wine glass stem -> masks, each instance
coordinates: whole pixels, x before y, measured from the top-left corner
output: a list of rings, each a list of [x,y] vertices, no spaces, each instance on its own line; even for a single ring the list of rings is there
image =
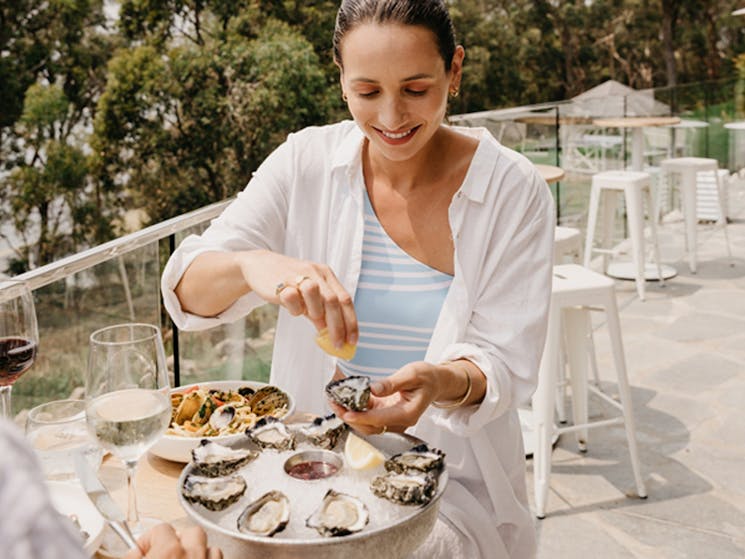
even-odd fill
[[[11,391],[12,387],[10,384],[6,386],[0,386],[0,417],[7,418],[11,418],[12,414],[11,401]]]
[[[137,508],[136,487],[135,481],[137,461],[125,461],[127,477],[128,495],[128,514],[127,521],[131,531],[132,531],[137,538],[140,534],[140,521]]]

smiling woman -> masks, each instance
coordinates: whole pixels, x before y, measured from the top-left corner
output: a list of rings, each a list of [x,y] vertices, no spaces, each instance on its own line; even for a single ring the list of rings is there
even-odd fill
[[[280,304],[270,382],[295,396],[297,409],[323,415],[329,406],[347,423],[364,434],[406,430],[445,452],[449,478],[436,528],[415,557],[522,559],[534,556],[535,538],[524,484],[524,455],[516,408],[528,401],[535,387],[551,284],[553,206],[548,188],[528,160],[498,144],[485,129],[462,129],[443,124],[449,97],[459,92],[465,51],[457,45],[446,3],[441,0],[344,0],[339,8],[333,42],[342,92],[354,120],[295,132],[265,161],[236,201],[200,236],[186,238],[165,267],[162,284],[165,304],[178,327],[199,330],[235,320],[266,301]],[[323,388],[331,378],[362,374],[371,378],[371,394],[366,411],[348,411],[325,401]],[[357,346],[342,358],[337,350],[326,353],[315,344],[316,331],[324,331],[333,347]]]

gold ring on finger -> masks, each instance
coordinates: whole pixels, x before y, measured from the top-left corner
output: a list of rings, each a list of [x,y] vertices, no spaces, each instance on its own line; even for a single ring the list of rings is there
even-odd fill
[[[275,295],[278,296],[280,295],[281,291],[288,287],[289,287],[289,285],[283,282],[281,282],[276,285],[275,291]]]
[[[300,275],[296,277],[295,282],[295,287],[299,289],[300,286],[303,281],[311,279],[310,278],[310,277],[306,275]]]
[[[382,429],[379,434],[382,435],[386,433],[387,431],[387,425],[383,425],[382,428]]]

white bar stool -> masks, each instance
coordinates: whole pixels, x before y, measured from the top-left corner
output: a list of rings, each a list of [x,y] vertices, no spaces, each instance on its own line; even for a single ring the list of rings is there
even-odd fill
[[[593,176],[588,214],[588,221],[584,255],[584,266],[589,267],[593,253],[603,253],[603,272],[608,273],[609,255],[615,253],[610,248],[614,225],[617,193],[622,193],[625,198],[628,222],[628,228],[632,246],[633,273],[631,277],[635,279],[637,291],[641,300],[645,300],[645,283],[647,276],[644,243],[644,212],[642,199],[646,198],[657,274],[652,276],[664,284],[664,278],[660,264],[659,249],[657,240],[655,212],[651,190],[650,175],[644,172],[614,170],[598,173]],[[600,207],[601,197],[603,202],[602,233],[602,249],[593,248],[594,236]]]
[[[563,226],[556,226],[554,238],[554,264],[562,264],[567,257],[572,262],[581,262],[581,257],[582,243],[580,230],[576,228]]]
[[[669,175],[675,173],[680,175],[679,187],[680,191],[686,228],[686,250],[688,254],[689,270],[695,274],[697,270],[697,206],[696,202],[697,192],[697,173],[702,172],[711,172],[715,178],[719,209],[719,218],[718,222],[722,227],[724,233],[728,257],[731,262],[732,256],[727,229],[726,209],[724,203],[725,195],[723,182],[720,177],[717,159],[691,157],[665,159],[661,163],[662,169]]]
[[[641,475],[631,397],[627,374],[613,280],[579,265],[570,264],[555,266],[547,338],[540,366],[538,386],[532,401],[534,444],[533,463],[536,516],[544,519],[548,494],[551,465],[552,439],[559,433],[576,432],[580,451],[586,450],[588,428],[624,423],[638,496],[646,499],[647,492]],[[604,307],[617,378],[620,404],[587,383],[587,345],[585,339],[589,321],[589,307]],[[574,425],[558,428],[554,426],[554,408],[562,335],[566,338],[572,391],[572,402]],[[623,413],[620,417],[588,422],[587,396],[589,390]]]

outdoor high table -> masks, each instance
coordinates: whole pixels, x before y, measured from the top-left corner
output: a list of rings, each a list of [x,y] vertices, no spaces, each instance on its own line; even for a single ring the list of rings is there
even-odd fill
[[[592,123],[598,126],[609,128],[630,128],[632,132],[632,170],[642,172],[644,167],[643,160],[644,145],[643,128],[657,126],[672,126],[680,123],[681,119],[677,117],[622,117],[620,118],[607,118],[595,119]],[[621,263],[612,263],[608,266],[607,275],[620,279],[631,280],[636,279],[632,263],[623,262]],[[674,267],[661,265],[663,279],[669,279],[678,274]],[[645,277],[650,280],[658,280],[656,268],[645,268]]]
[[[549,184],[557,182],[563,179],[565,175],[565,173],[563,169],[559,167],[550,165],[540,164],[535,164],[535,166],[544,180]]]
[[[738,155],[742,155],[743,151],[741,149],[738,154],[738,139],[736,135],[738,133],[745,133],[745,121],[735,121],[733,122],[725,123],[723,127],[729,130],[734,134],[730,155],[731,155],[730,169],[734,172],[739,171],[734,167],[741,163],[740,159]]]
[[[643,157],[644,149],[643,128],[647,127],[662,126],[670,126],[680,123],[680,118],[676,117],[656,117],[630,117],[608,118],[601,118],[593,120],[594,125],[607,128],[630,128],[632,131],[632,151],[631,166],[633,171],[643,171]]]

